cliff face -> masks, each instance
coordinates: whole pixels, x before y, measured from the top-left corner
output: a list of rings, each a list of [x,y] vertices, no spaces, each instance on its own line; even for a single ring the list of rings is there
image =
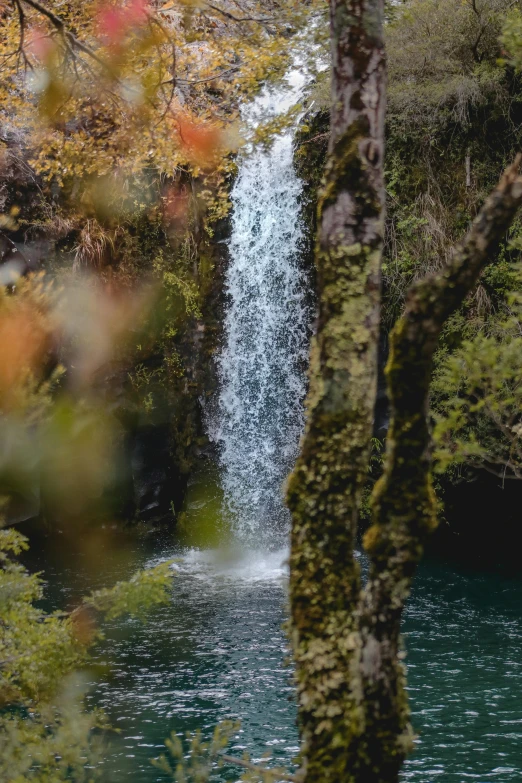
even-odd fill
[[[198,311],[182,318],[174,336],[158,346],[147,362],[152,373],[175,357],[175,369],[163,373],[160,368],[158,378],[146,384],[135,399],[127,430],[128,446],[126,450],[129,496],[121,512],[123,516],[151,523],[175,522],[182,508],[189,477],[199,461],[207,457],[212,448],[208,440],[205,425],[205,411],[216,389],[217,383],[214,358],[220,341],[223,303],[223,277],[227,256],[226,238],[229,230],[228,220],[224,219],[215,227],[212,239],[202,239],[195,252],[195,279],[198,291]],[[141,373],[143,368],[142,364],[131,369],[131,373]],[[151,393],[154,400],[152,409],[145,403]]]
[[[140,209],[113,217],[94,215],[82,218],[68,213],[59,196],[30,174],[23,149],[11,139],[0,183],[2,222],[0,234],[0,284],[16,295],[17,282],[32,272],[42,273],[46,281],[59,285],[97,286],[102,293],[131,301],[133,293],[149,286],[154,292],[154,302],[145,327],[131,325],[131,345],[118,346],[94,378],[88,395],[115,420],[117,464],[105,490],[98,512],[125,520],[138,520],[155,525],[174,522],[181,509],[188,479],[197,459],[209,449],[202,413],[216,386],[213,357],[220,337],[224,265],[226,261],[229,218],[209,219],[202,184],[181,174],[179,182],[154,182]],[[55,510],[36,469],[14,495],[10,483],[10,452],[0,457],[0,492],[11,497],[9,512],[12,521],[21,521],[42,514],[52,523]],[[49,371],[60,362],[66,370],[57,390],[78,397],[71,384],[71,347],[57,343],[48,354]],[[103,317],[103,302],[98,314],[94,311],[94,319]]]

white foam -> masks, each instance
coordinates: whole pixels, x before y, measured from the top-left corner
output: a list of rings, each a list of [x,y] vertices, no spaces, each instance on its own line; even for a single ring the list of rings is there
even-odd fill
[[[267,149],[259,147],[245,151],[239,163],[239,173],[231,194],[233,204],[232,231],[229,244],[230,260],[225,282],[228,301],[224,323],[224,342],[218,361],[219,397],[209,425],[210,436],[219,444],[221,476],[225,499],[225,510],[238,539],[259,545],[280,544],[288,530],[289,516],[283,502],[282,485],[295,460],[304,421],[303,406],[306,385],[304,371],[308,357],[311,315],[306,298],[306,278],[299,264],[298,253],[303,234],[299,200],[302,184],[295,174],[293,163],[294,129],[289,128]],[[265,89],[244,113],[250,125],[285,112],[299,101],[308,78],[305,69],[296,68],[288,76],[286,89]]]
[[[209,550],[189,549],[180,556],[173,565],[174,569],[183,574],[188,574],[199,579],[212,581],[216,579],[245,583],[268,582],[276,582],[287,579],[288,573],[288,548],[284,547],[276,551],[270,551],[255,549],[226,548]]]

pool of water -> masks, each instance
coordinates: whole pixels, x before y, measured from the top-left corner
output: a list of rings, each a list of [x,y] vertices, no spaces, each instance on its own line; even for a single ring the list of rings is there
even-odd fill
[[[414,726],[419,735],[416,753],[407,762],[404,779],[418,783],[433,781],[453,782],[494,780],[505,783],[522,779],[522,582],[497,575],[462,571],[448,565],[427,563],[421,566],[405,615],[404,630],[408,655],[408,677]]]
[[[165,750],[164,739],[173,731],[182,734],[200,729],[209,736],[218,722],[226,719],[241,720],[241,725],[231,742],[230,751],[240,757],[245,749],[258,759],[268,750],[288,765],[298,752],[294,704],[292,700],[291,671],[287,665],[287,643],[282,627],[286,612],[286,572],[283,564],[285,553],[244,553],[240,556],[209,551],[182,550],[175,553],[179,558],[171,605],[155,613],[146,626],[131,621],[113,626],[104,648],[103,657],[111,662],[110,676],[95,683],[91,701],[104,708],[121,733],[111,744],[105,780],[112,782],[131,777],[137,783],[151,783],[165,778],[150,764],[150,759]]]
[[[290,768],[299,748],[286,639],[282,626],[286,618],[286,586],[285,553],[236,552],[186,547],[170,542],[155,546],[134,544],[133,563],[149,564],[166,557],[177,557],[171,603],[154,612],[146,625],[124,619],[112,624],[96,659],[105,666],[93,669],[90,703],[102,706],[118,731],[110,740],[103,768],[103,783],[130,780],[134,783],[154,783],[168,779],[150,761],[164,751],[164,741],[172,732],[193,734],[198,728],[208,737],[216,724],[226,718],[242,721],[231,742],[230,752],[240,756],[245,749],[257,760],[269,751],[278,762]],[[484,781],[513,782],[522,779],[522,581],[496,574],[481,574],[438,563],[423,563],[417,577],[404,621],[413,722],[418,735],[417,748],[406,764],[402,780],[415,783]],[[88,588],[90,578],[77,559],[72,567],[55,569],[52,589],[69,597],[75,580],[74,592]],[[99,546],[100,572],[106,585],[122,577],[129,565],[110,554],[105,561]],[[236,780],[240,775],[230,768],[221,773],[221,780]]]

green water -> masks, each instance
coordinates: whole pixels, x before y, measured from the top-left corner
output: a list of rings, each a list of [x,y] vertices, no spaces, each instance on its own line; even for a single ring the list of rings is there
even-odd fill
[[[124,557],[121,533],[92,539],[73,556],[67,551],[69,565],[46,566],[55,602],[70,604],[93,585],[109,584],[130,573],[129,551],[133,566],[178,557],[171,604],[154,612],[146,625],[127,620],[112,624],[97,659],[103,666],[92,670],[89,703],[103,707],[118,733],[111,738],[103,769],[103,783],[151,783],[167,780],[149,761],[164,750],[163,741],[172,731],[182,734],[200,729],[208,736],[219,721],[230,718],[242,721],[229,750],[240,756],[246,749],[255,759],[267,752],[289,768],[298,750],[295,707],[283,625],[286,618],[286,552],[263,553],[252,551],[218,554],[215,535],[204,549],[219,502],[200,489],[190,498],[191,517],[186,529],[193,530],[194,542],[185,534],[179,541],[131,538]],[[522,780],[522,581],[496,574],[460,570],[449,564],[429,562],[421,565],[407,609],[403,628],[408,652],[408,677],[414,725],[418,735],[416,750],[406,764],[402,779],[416,783],[513,782]],[[240,772],[229,768],[222,780],[237,780]]]
[[[240,719],[242,726],[232,741],[231,752],[241,754],[246,748],[255,759],[267,751],[289,766],[298,749],[290,670],[286,664],[286,640],[281,628],[286,615],[286,579],[282,552],[263,555],[251,551],[223,561],[211,550],[187,550],[169,543],[159,547],[155,557],[180,557],[170,605],[154,613],[145,627],[131,620],[112,625],[99,659],[110,666],[93,676],[90,703],[103,706],[119,734],[111,739],[103,780],[107,783],[129,780],[141,783],[166,780],[149,762],[163,750],[163,741],[171,732],[186,733],[201,728],[206,735],[223,718]],[[408,761],[402,778],[419,783],[434,781],[519,781],[522,776],[522,582],[497,575],[465,572],[448,565],[431,563],[421,566],[406,613],[404,630],[408,652],[409,682],[414,724],[419,736],[415,754]],[[52,579],[66,590],[73,576],[62,568]],[[150,545],[137,552],[143,563],[152,562]],[[122,577],[122,563],[115,565],[113,579]],[[80,578],[76,562],[74,580]]]

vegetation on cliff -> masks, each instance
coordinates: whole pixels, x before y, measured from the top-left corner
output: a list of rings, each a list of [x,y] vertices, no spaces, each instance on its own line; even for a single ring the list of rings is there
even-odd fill
[[[386,223],[383,268],[384,346],[391,327],[403,309],[406,289],[426,273],[437,271],[450,259],[453,247],[470,223],[500,174],[521,148],[522,88],[518,66],[519,12],[508,3],[459,3],[455,14],[445,3],[412,0],[394,9],[385,31],[389,69],[385,170],[386,192]],[[436,357],[436,379],[432,386],[431,401],[436,420],[437,469],[452,481],[475,477],[478,468],[491,469],[486,454],[496,463],[495,473],[505,478],[511,475],[506,437],[517,452],[517,414],[489,415],[484,405],[460,400],[466,384],[471,396],[475,382],[486,396],[494,381],[487,381],[487,353],[497,350],[505,357],[507,384],[516,383],[506,365],[515,362],[518,308],[512,297],[519,290],[520,218],[516,218],[501,243],[494,263],[485,270],[471,294],[443,328]],[[312,225],[325,158],[329,129],[328,78],[326,74],[319,78],[309,98],[309,111],[300,129],[296,151],[296,166],[305,183],[306,217]],[[480,382],[476,370],[464,370],[483,349],[485,353]],[[496,390],[509,406],[510,395],[498,373]],[[470,445],[478,439],[482,445]]]

